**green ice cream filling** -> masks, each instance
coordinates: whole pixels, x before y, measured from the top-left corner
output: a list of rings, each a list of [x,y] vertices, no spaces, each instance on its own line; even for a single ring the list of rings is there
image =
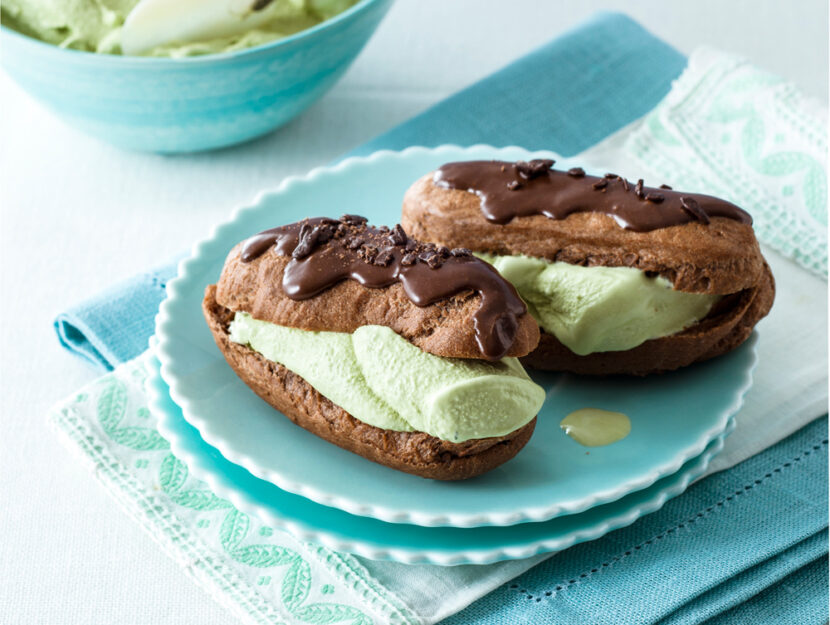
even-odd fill
[[[28,36],[62,47],[98,53],[121,54],[121,31],[125,21],[140,0],[2,0],[2,24]],[[355,4],[359,0],[274,0],[266,9],[273,17],[266,24],[241,34],[208,38],[204,40],[179,42],[156,46],[142,53],[143,56],[171,57],[176,58],[233,51],[262,45],[291,35],[314,26],[340,13]]]
[[[280,364],[303,378],[321,394],[359,420],[379,428],[398,431],[419,431],[452,442],[506,435],[530,422],[544,403],[545,390],[533,382],[515,357],[495,362],[440,357],[424,352],[387,327],[374,325],[362,326],[352,333],[306,331],[257,320],[243,312],[237,312],[230,326],[230,340],[250,347],[269,360]]]
[[[720,296],[676,291],[669,280],[659,276],[649,278],[643,270],[626,267],[579,266],[519,255],[503,256],[476,253],[479,257],[493,265],[503,277],[512,283],[528,306],[529,312],[545,331],[552,334],[575,354],[583,355],[599,352],[630,350],[648,340],[675,334],[696,323],[707,315]]]

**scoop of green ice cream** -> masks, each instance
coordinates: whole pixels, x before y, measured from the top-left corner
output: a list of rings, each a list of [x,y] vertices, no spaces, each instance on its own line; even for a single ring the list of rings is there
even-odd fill
[[[388,328],[381,326],[362,326],[353,333],[313,332],[290,328],[254,319],[248,313],[237,313],[230,327],[231,340],[246,345],[304,378],[316,390],[359,420],[379,428],[400,431],[422,431],[441,439],[454,442],[505,435],[525,425],[536,415],[545,399],[545,391],[530,379],[516,359],[507,358],[495,363],[474,360],[443,358],[424,352]]]
[[[352,334],[352,344],[367,385],[415,429],[452,442],[505,435],[526,424],[535,416],[545,399],[544,389],[532,382],[516,358],[505,358],[495,363],[479,360],[444,358],[426,353],[388,328],[381,326],[363,326]]]
[[[720,296],[676,291],[667,279],[660,277],[649,277],[641,270],[625,267],[585,267],[524,256],[476,255],[495,266],[502,276],[513,284],[527,304],[530,313],[545,331],[552,334],[575,354],[584,355],[596,352],[622,351],[634,348],[648,340],[674,334],[692,325],[707,315]]]
[[[130,11],[137,4],[139,0],[2,0],[2,16],[4,25],[9,26],[25,34],[58,46],[94,52],[117,53],[120,48],[119,36],[121,27]]]
[[[357,0],[309,0],[308,5],[311,12],[324,20],[330,19],[349,8],[357,2]]]
[[[358,0],[272,0],[260,10],[253,10],[254,0],[249,5],[243,0],[2,0],[2,18],[4,24],[25,34],[58,46],[93,52],[116,54],[127,53],[147,56],[180,57],[226,52],[259,46],[291,35],[314,26],[336,15],[355,4]]]
[[[127,18],[122,33],[122,49],[125,54],[180,57],[231,51],[253,47],[283,38],[316,25],[333,15],[334,9],[343,8],[355,0],[344,0],[343,7],[326,5],[332,13],[319,13],[310,0],[272,0],[266,3],[249,0],[142,0]]]

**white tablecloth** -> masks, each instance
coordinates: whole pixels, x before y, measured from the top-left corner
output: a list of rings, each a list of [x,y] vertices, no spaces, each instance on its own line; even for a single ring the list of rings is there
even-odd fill
[[[807,93],[827,101],[827,8],[825,0],[802,0],[797,11],[777,0],[674,0],[543,2],[539,0],[398,0],[377,34],[343,80],[324,99],[291,125],[254,143],[213,154],[182,157],[162,157],[122,152],[79,134],[55,120],[2,75],[0,81],[0,260],[3,303],[0,319],[0,599],[0,621],[35,623],[227,623],[227,613],[184,576],[110,500],[45,426],[46,408],[98,374],[59,349],[50,325],[56,312],[120,279],[165,261],[201,237],[236,204],[250,199],[259,189],[276,185],[285,175],[303,172],[328,161],[557,35],[597,9],[623,10],[686,53],[703,42],[743,54],[757,64],[801,85]]]

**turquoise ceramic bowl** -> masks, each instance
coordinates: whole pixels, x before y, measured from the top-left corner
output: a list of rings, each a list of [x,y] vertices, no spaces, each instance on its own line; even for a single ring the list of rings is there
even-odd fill
[[[332,19],[280,41],[237,52],[180,59],[113,56],[64,49],[29,38],[2,27],[2,64],[6,72],[24,89],[74,127],[119,147],[143,151],[170,153],[206,150],[232,145],[260,136],[288,122],[322,96],[339,78],[362,49],[391,5],[392,0],[364,0]]]

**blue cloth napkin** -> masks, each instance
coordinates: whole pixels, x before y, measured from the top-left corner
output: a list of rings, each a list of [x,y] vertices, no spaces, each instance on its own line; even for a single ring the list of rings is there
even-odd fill
[[[558,554],[445,622],[456,623],[716,623],[771,622],[809,624],[827,621],[827,458],[826,421],[822,419],[768,450],[731,469],[707,478],[654,514],[625,529]],[[401,149],[410,145],[467,144],[521,145],[533,149],[552,149],[564,155],[577,154],[655,107],[685,66],[685,57],[623,15],[601,14],[585,25],[555,40],[389,132],[355,149],[350,155],[368,154],[378,149]],[[62,345],[105,370],[142,353],[153,330],[153,317],[164,295],[164,284],[177,273],[173,263],[120,284],[58,316],[55,323]]]
[[[700,481],[655,513],[598,540],[577,545],[549,559],[450,618],[442,625],[491,625],[533,623],[611,625],[644,623],[666,625],[765,623],[801,625],[826,622],[828,614],[827,535],[827,419],[821,418],[774,446],[736,466]]]
[[[349,155],[366,155],[381,149],[400,150],[412,145],[435,146],[448,143],[462,145],[486,143],[496,146],[518,145],[531,150],[551,150],[566,157],[581,152],[652,110],[668,94],[672,83],[686,67],[686,58],[624,15],[600,13],[592,20],[505,67],[501,70],[430,108],[424,113],[355,149]]]
[[[57,316],[54,325],[60,343],[67,349],[101,370],[109,371],[147,350],[149,338],[154,333],[155,319],[160,304],[166,296],[165,284],[177,274],[178,257],[162,266],[125,280]]]

